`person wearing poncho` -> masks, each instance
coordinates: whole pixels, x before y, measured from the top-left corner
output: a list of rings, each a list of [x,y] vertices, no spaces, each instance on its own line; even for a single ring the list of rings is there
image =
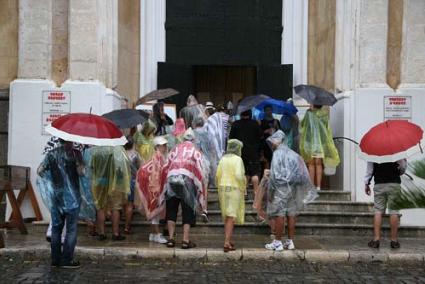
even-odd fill
[[[321,106],[312,106],[306,113],[301,123],[300,146],[300,153],[308,166],[310,176],[317,189],[320,190],[323,170],[323,165],[325,168],[325,174],[327,169],[334,170],[340,161],[339,155],[334,143],[332,135],[332,131],[329,124],[329,112]]]
[[[117,241],[126,239],[119,232],[120,211],[127,202],[127,196],[130,191],[130,183],[131,177],[130,162],[125,152],[124,147],[120,146],[96,146],[92,148],[92,156],[90,164],[92,172],[92,190],[93,196],[97,210],[97,222],[99,235],[98,240],[104,240],[107,238],[105,234],[105,216],[107,211],[112,211],[112,228],[113,232],[112,239]]]
[[[151,222],[151,232],[149,236],[149,241],[165,244],[167,241],[159,231],[159,223],[161,216],[164,212],[165,207],[164,196],[164,188],[161,182],[161,174],[166,162],[167,150],[167,141],[162,135],[154,138],[155,151],[153,158],[140,168],[137,174],[137,193],[139,197],[140,203],[137,205],[139,210],[144,211],[147,220]]]
[[[178,145],[169,153],[167,163],[163,170],[162,180],[165,185],[166,211],[166,216],[169,234],[169,240],[166,247],[175,247],[174,235],[178,209],[181,202],[183,225],[183,236],[182,249],[188,249],[197,246],[189,240],[189,235],[190,227],[196,223],[196,211],[199,206],[202,211],[205,211],[205,200],[207,180],[208,178],[205,174],[206,170],[204,167],[203,157],[201,152],[197,150],[193,142],[195,138],[193,131],[190,127],[183,136],[184,142]]]
[[[205,128],[211,140],[217,154],[218,160],[222,157],[226,149],[226,144],[229,125],[229,116],[223,112],[219,111],[212,114],[214,115],[209,116],[205,124]]]
[[[141,131],[136,131],[136,132],[133,136],[134,143],[136,149],[143,161],[148,161],[151,159],[154,152],[153,140],[155,132],[156,132],[156,127],[155,123],[150,120],[147,120],[143,125]]]
[[[203,105],[198,103],[197,99],[192,95],[189,95],[188,99],[187,100],[187,106],[181,109],[179,113],[179,117],[184,119],[186,127],[186,129],[193,127],[193,122],[196,118],[201,117],[205,122],[206,118],[205,109]]]
[[[244,194],[246,189],[246,181],[243,161],[241,158],[241,154],[243,143],[236,139],[230,139],[228,143],[226,154],[222,158],[219,163],[217,170],[216,180],[216,184],[218,188],[219,200],[223,221],[225,224],[225,229],[224,252],[232,251],[236,249],[231,241],[233,231],[234,223],[239,224],[244,224],[245,204]]]
[[[61,140],[61,145],[48,152],[37,170],[39,176],[37,179],[37,186],[44,203],[51,213],[52,223],[51,250],[52,266],[73,267],[78,267],[79,263],[74,260],[74,252],[77,240],[78,219],[83,191],[81,191],[80,178],[83,174],[84,168],[81,153],[77,150],[73,149],[73,143]],[[66,234],[63,247],[63,250],[61,246],[61,233],[66,222]]]
[[[279,130],[266,140],[274,151],[270,171],[270,178],[267,195],[268,196],[267,209],[267,216],[274,219],[276,238],[272,243],[265,245],[266,249],[280,251],[284,249],[294,249],[293,239],[295,232],[295,218],[298,212],[302,209],[304,205],[312,201],[318,197],[317,191],[311,182],[307,168],[302,158],[284,143],[285,134]],[[282,244],[282,237],[286,216],[288,221],[288,239]]]
[[[177,145],[183,142],[183,134],[185,133],[186,129],[184,119],[180,118],[178,118],[174,124],[174,128],[172,132],[166,136],[168,149],[170,150],[174,148]]]

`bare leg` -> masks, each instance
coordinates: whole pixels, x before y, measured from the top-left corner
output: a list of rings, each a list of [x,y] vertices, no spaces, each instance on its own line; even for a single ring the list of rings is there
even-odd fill
[[[281,216],[274,218],[275,229],[276,239],[277,240],[281,241],[282,240],[282,236],[284,232],[284,217],[279,217]]]
[[[321,185],[323,170],[322,159],[320,158],[316,158],[314,159],[315,163],[315,179],[316,177],[315,183],[316,187],[321,187]]]
[[[275,223],[275,219],[273,218],[271,219],[269,219],[269,225],[271,230],[271,234],[276,234]]]
[[[151,224],[151,233],[154,234],[158,234],[160,233],[159,226],[160,225],[155,224]]]
[[[118,236],[120,234],[119,229],[120,215],[120,211],[118,210],[112,210],[112,227],[113,235]]]
[[[295,226],[296,220],[295,216],[289,216],[287,217],[288,227],[288,239],[289,239],[293,240],[295,235]]]
[[[314,161],[311,161],[307,164],[310,177],[311,181],[311,182],[315,184],[315,168]]]
[[[189,242],[190,225],[191,224],[184,224],[183,227],[183,241],[185,242]]]
[[[398,214],[391,214],[390,217],[391,236],[391,238],[392,241],[397,241],[398,239],[398,234],[399,218]]]
[[[128,202],[125,208],[125,215],[126,219],[125,224],[125,228],[126,230],[130,230],[131,224],[133,213],[133,204],[132,202]]]
[[[100,235],[105,235],[105,213],[104,209],[99,209],[97,212],[97,224],[98,230]]]
[[[380,240],[381,238],[381,233],[382,217],[382,213],[375,213],[374,218],[374,240]]]
[[[234,222],[234,218],[232,217],[226,217],[225,222],[225,236],[224,245],[225,247],[229,247],[230,245],[233,232]]]
[[[169,235],[169,239],[174,239],[175,229],[176,223],[172,221],[167,221]]]
[[[254,200],[255,200],[259,191],[259,177],[257,176],[252,176],[251,179],[253,187],[254,193]]]

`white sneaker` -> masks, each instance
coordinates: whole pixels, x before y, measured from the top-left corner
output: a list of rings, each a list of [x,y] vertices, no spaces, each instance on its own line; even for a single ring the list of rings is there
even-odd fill
[[[270,243],[265,245],[265,247],[267,250],[282,251],[284,250],[282,242],[278,240],[274,240],[274,241]]]
[[[150,233],[149,236],[149,242],[154,242],[155,234]]]
[[[153,242],[160,243],[160,244],[164,244],[168,242],[167,239],[164,238],[162,234],[156,234],[155,236],[154,234],[153,241]]]
[[[284,242],[283,247],[284,249],[289,250],[294,250],[295,248],[293,241],[290,239],[288,239]]]

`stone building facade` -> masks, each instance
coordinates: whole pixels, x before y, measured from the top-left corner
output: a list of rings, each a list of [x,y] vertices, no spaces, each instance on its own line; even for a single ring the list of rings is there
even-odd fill
[[[41,159],[41,149],[47,138],[41,134],[41,91],[54,89],[70,91],[72,96],[71,111],[87,111],[91,106],[96,114],[120,107],[122,98],[126,98],[130,105],[143,95],[158,87],[158,62],[167,62],[167,8],[169,0],[0,0],[0,89],[10,89],[9,141],[8,162],[35,167]],[[425,1],[421,0],[281,0],[281,64],[292,65],[292,84],[315,84],[336,93],[339,101],[331,110],[332,124],[335,136],[344,136],[358,141],[371,126],[385,119],[384,102],[388,96],[410,97],[410,120],[425,127]],[[329,180],[331,187],[351,192],[353,200],[360,201],[371,200],[364,194],[362,178],[365,170],[365,162],[359,159],[354,144],[342,142],[338,144],[342,160],[337,175]],[[418,217],[424,211],[416,210],[403,212],[405,225],[425,225],[424,220]],[[294,96],[296,103],[302,110],[306,103]],[[32,133],[23,133],[19,127],[35,129]],[[34,142],[29,145],[20,143],[28,139]],[[181,1],[193,5],[196,1]]]

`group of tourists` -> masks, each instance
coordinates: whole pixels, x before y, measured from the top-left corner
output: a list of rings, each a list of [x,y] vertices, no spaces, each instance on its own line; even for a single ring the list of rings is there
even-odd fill
[[[151,225],[148,241],[163,244],[171,248],[176,246],[175,231],[180,206],[183,227],[182,250],[197,247],[190,237],[190,228],[196,224],[196,215],[201,215],[204,222],[208,222],[208,188],[216,187],[225,230],[223,249],[226,253],[236,249],[232,239],[234,224],[244,224],[245,198],[249,185],[253,186],[254,196],[253,208],[258,212],[258,219],[269,224],[274,239],[264,247],[270,250],[294,249],[295,217],[304,205],[314,200],[321,185],[322,168],[335,168],[339,162],[338,153],[333,142],[329,122],[328,111],[320,106],[311,106],[299,124],[297,115],[283,116],[280,121],[273,117],[271,106],[265,106],[263,119],[259,121],[253,119],[251,110],[241,113],[239,119],[227,109],[214,107],[211,102],[204,106],[198,103],[194,96],[189,96],[186,106],[179,113],[179,118],[174,122],[164,111],[164,103],[155,103],[150,119],[136,129],[126,130],[128,143],[124,146],[97,146],[81,145],[54,138],[49,143],[45,150],[45,157],[38,170],[38,187],[51,212],[51,231],[48,235],[52,250],[52,266],[79,267],[73,257],[77,236],[77,221],[82,220],[87,221],[89,234],[101,241],[108,239],[105,230],[105,220],[109,219],[112,224],[112,241],[121,241],[125,239],[119,228],[122,213],[125,217],[124,234],[131,234],[131,222],[134,210],[142,212]],[[167,237],[161,234],[160,224],[166,224]],[[288,225],[288,238],[283,240],[285,221]]]

